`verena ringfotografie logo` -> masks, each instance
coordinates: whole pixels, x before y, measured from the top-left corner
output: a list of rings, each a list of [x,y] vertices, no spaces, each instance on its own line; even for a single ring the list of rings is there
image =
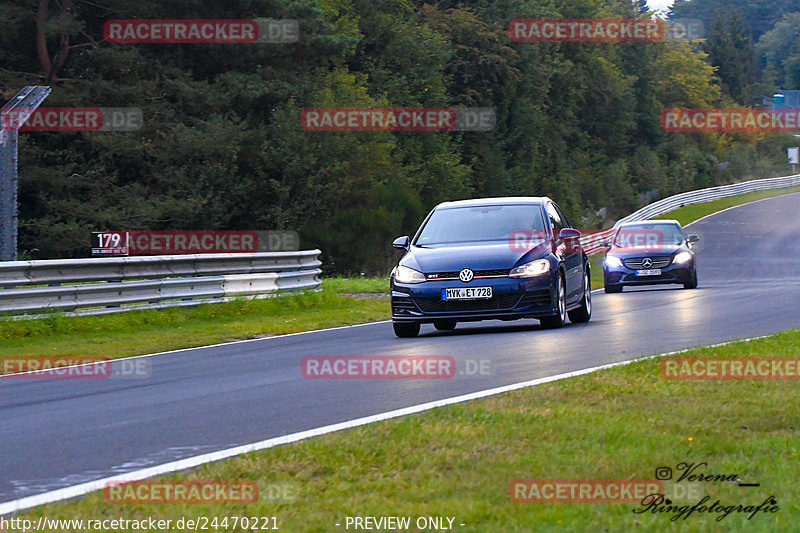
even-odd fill
[[[668,132],[800,132],[800,109],[753,109],[741,108],[719,109],[697,109],[675,108],[663,110],[660,115],[661,128]]]
[[[201,43],[234,44],[273,43],[295,43],[299,37],[299,23],[295,20],[283,20],[257,19],[255,20],[109,20],[104,25],[104,37],[108,42],[126,44],[164,44]]]
[[[97,108],[93,107],[83,108],[49,108],[41,107],[36,109],[29,109],[19,108],[0,115],[0,129],[4,131],[14,130],[26,132],[110,131],[136,131],[142,128],[143,116],[141,109],[135,108]]]
[[[122,483],[109,483],[103,490],[104,499],[107,503],[118,504],[248,504],[255,503],[259,498],[259,487],[256,481],[248,480],[151,480]]]
[[[129,358],[112,360],[106,357],[90,356],[17,356],[0,358],[0,378],[9,379],[97,379],[120,378],[150,378],[152,365],[149,358]]]
[[[442,107],[420,108],[354,108],[306,108],[301,111],[301,125],[304,130],[311,131],[478,131],[489,131],[495,128],[496,117],[493,108],[446,108]]]
[[[660,361],[660,369],[662,378],[670,380],[800,380],[800,358],[794,357],[666,357]]]
[[[660,481],[646,480],[599,480],[585,479],[571,480],[533,479],[531,480],[513,480],[509,486],[509,495],[512,501],[528,503],[638,503],[650,495],[663,494],[663,486]]]
[[[659,19],[557,19],[515,19],[510,22],[508,28],[508,33],[510,40],[518,42],[657,42],[664,39],[665,31],[664,23]]]

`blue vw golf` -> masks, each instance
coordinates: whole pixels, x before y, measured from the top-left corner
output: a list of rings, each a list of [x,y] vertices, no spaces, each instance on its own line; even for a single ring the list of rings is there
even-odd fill
[[[579,242],[580,232],[572,228],[562,210],[547,197],[518,197],[481,199],[442,203],[434,208],[424,221],[412,240],[405,236],[394,240],[393,246],[406,252],[391,274],[391,303],[394,332],[399,337],[415,337],[422,323],[432,323],[437,330],[453,330],[457,323],[492,319],[509,320],[535,317],[545,328],[561,328],[569,318],[572,323],[589,321],[591,316],[590,264]]]

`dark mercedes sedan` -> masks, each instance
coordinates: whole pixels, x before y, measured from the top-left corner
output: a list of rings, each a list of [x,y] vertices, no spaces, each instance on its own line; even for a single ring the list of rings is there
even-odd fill
[[[432,209],[412,240],[406,236],[396,239],[392,245],[406,252],[391,274],[391,302],[394,331],[398,337],[412,337],[418,335],[421,323],[432,323],[437,330],[453,330],[458,323],[492,319],[509,320],[535,317],[547,328],[561,328],[569,318],[572,323],[589,321],[591,316],[591,293],[589,263],[579,241],[580,233],[571,226],[559,207],[547,197],[477,199],[443,203]]]
[[[696,288],[698,283],[695,254],[693,246],[700,238],[692,233],[687,238],[678,220],[649,220],[640,222],[630,222],[621,225],[610,242],[606,243],[610,247],[603,261],[605,293],[621,292],[623,286],[651,285],[656,284],[681,284],[688,289]]]

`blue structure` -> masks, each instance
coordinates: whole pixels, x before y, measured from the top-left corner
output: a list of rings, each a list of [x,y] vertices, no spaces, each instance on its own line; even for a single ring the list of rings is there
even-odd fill
[[[778,90],[772,99],[764,97],[763,102],[764,106],[774,109],[793,108],[800,108],[800,90]]]

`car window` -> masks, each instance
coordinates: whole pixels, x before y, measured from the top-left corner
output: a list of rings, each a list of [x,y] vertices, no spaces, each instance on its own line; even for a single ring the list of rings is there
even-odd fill
[[[559,215],[563,225],[563,227],[571,228],[572,226],[566,216],[557,204],[553,203],[553,205]]]
[[[679,245],[685,240],[685,236],[681,228],[674,224],[654,224],[642,224],[628,225],[620,228],[615,237],[614,246],[619,247],[642,247],[662,245]]]
[[[415,243],[417,245],[427,245],[464,242],[499,241],[508,241],[518,231],[528,232],[532,231],[543,232],[544,228],[539,205],[500,205],[439,209],[435,210],[421,231]]]
[[[553,232],[554,238],[558,238],[560,232],[565,226],[560,214],[553,203],[549,203],[547,207],[548,216],[550,221]]]

